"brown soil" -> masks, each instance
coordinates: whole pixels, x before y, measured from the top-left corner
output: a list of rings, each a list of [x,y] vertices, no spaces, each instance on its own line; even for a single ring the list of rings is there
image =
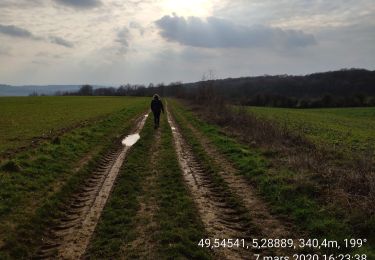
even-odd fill
[[[56,224],[47,231],[44,244],[40,248],[34,258],[45,259],[79,259],[83,256],[104,207],[111,192],[112,188],[123,162],[129,151],[130,147],[119,145],[101,159],[97,168],[87,180],[83,184],[77,193],[72,195],[71,200],[62,207],[63,216],[55,221]],[[146,116],[142,116],[136,125],[134,132],[140,132],[143,127],[146,120]]]
[[[198,159],[194,155],[191,149],[182,135],[171,115],[168,113],[168,121],[171,127],[174,139],[175,146],[180,166],[183,172],[184,179],[189,189],[198,209],[202,221],[210,239],[248,238],[250,228],[246,220],[241,218],[241,213],[237,212],[236,208],[230,205],[226,199],[226,192],[214,184],[209,173],[205,172],[201,166]],[[220,247],[213,249],[215,257],[219,259],[248,259],[252,252],[241,247],[237,248],[228,248]]]
[[[238,171],[214,146],[206,137],[190,124],[187,124],[195,136],[202,144],[206,152],[210,157],[222,170],[220,174],[230,188],[232,192],[236,194],[242,200],[243,204],[247,209],[251,217],[252,221],[260,232],[260,235],[266,238],[292,238],[295,233],[291,231],[295,229],[291,223],[281,219],[271,214],[268,206],[266,202],[260,198],[260,195],[256,193],[256,188],[247,181],[243,176],[239,175]]]

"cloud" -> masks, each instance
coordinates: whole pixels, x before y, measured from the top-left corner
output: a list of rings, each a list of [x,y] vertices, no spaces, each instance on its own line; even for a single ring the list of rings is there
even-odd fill
[[[10,56],[11,54],[11,49],[9,47],[5,46],[0,46],[0,56]]]
[[[0,8],[10,8],[8,7],[24,8],[35,7],[43,5],[42,0],[1,0],[0,4]]]
[[[211,17],[204,20],[198,17],[191,16],[186,19],[175,15],[172,16],[166,15],[154,23],[159,27],[161,36],[169,41],[179,42],[179,44],[197,47],[214,48],[243,48],[254,47],[287,48],[304,47],[316,44],[315,38],[312,34],[308,34],[300,30],[285,30],[278,28],[261,25],[244,26],[235,24],[227,20]]]
[[[81,9],[85,9],[94,8],[102,5],[102,4],[101,0],[55,0],[55,2],[68,6],[75,8]]]
[[[1,25],[0,23],[0,33],[13,37],[24,38],[37,39],[31,32],[27,30],[14,25]]]
[[[1,25],[0,23],[0,33],[11,37],[29,39],[40,41],[48,41],[51,43],[55,44],[69,48],[73,48],[74,44],[60,37],[56,36],[49,36],[48,39],[47,39],[43,37],[36,36],[28,30],[14,25]]]
[[[234,1],[228,0],[222,0],[223,5],[218,5],[214,12],[214,16],[223,17],[230,20],[240,22],[248,22],[250,18],[253,23],[265,23],[286,28],[306,28],[319,30],[322,28],[330,26],[346,26],[359,23],[366,24],[374,24],[375,5],[373,0],[341,0],[319,1],[297,0],[280,0],[276,1],[272,0],[238,0]]]
[[[58,54],[50,53],[43,51],[39,52],[35,55],[35,57],[43,59],[44,58],[59,59],[63,58],[63,56]]]
[[[115,41],[119,43],[124,47],[128,47],[129,45],[130,32],[128,28],[127,27],[123,27],[120,31],[117,32],[117,37]]]
[[[128,80],[132,83],[167,82],[176,80],[191,81],[200,80],[203,73],[211,69],[220,77],[231,77],[268,74],[301,74],[347,67],[362,67],[375,70],[375,9],[374,0],[342,0],[320,1],[296,0],[222,0],[202,1],[195,14],[191,6],[170,4],[171,0],[102,0],[98,1],[30,0],[0,0],[0,60],[0,79],[6,83],[23,84],[56,84],[73,82],[112,83],[123,83]],[[42,71],[32,61],[45,61],[54,66],[45,66]],[[62,45],[53,36],[74,44],[72,49]],[[203,7],[208,9],[205,14],[197,15]],[[172,16],[172,10],[185,18]],[[23,30],[14,30],[11,25]],[[208,14],[214,18],[205,19]],[[159,25],[155,24],[155,20],[159,20]],[[188,18],[189,14],[197,17]]]
[[[129,26],[131,29],[135,29],[139,31],[140,35],[142,35],[143,37],[145,30],[145,29],[140,23],[133,21],[132,20],[129,24]]]
[[[69,48],[73,48],[74,46],[74,44],[60,37],[54,36],[50,36],[49,38],[50,42],[55,44],[63,46]]]
[[[117,31],[117,34],[115,40],[119,45],[115,46],[114,45],[115,55],[120,55],[120,56],[124,55],[129,52],[130,45],[129,41],[131,37],[131,33],[128,27],[124,26],[123,28]]]

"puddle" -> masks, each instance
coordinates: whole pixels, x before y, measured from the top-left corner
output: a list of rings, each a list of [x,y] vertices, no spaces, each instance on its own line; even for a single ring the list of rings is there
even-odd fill
[[[140,139],[140,135],[137,133],[138,134],[134,134],[126,136],[122,141],[122,143],[124,146],[128,146],[129,147],[133,145]]]
[[[168,118],[168,122],[170,126],[170,127],[173,132],[176,131],[176,127],[173,126],[173,122]]]

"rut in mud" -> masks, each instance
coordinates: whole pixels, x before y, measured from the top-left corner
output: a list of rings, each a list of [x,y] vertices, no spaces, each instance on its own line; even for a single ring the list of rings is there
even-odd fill
[[[252,219],[252,223],[256,226],[260,236],[267,238],[293,238],[296,232],[295,229],[291,223],[276,217],[271,214],[266,202],[262,200],[256,191],[255,187],[250,184],[244,177],[239,174],[237,169],[222,155],[206,137],[188,122],[186,124],[192,131],[194,135],[204,147],[205,151],[222,170],[219,173],[231,190],[234,193],[239,197],[248,211]]]
[[[210,173],[205,172],[181,133],[169,112],[168,115],[168,121],[171,127],[177,154],[180,166],[183,172],[183,176],[185,180],[198,209],[202,221],[208,234],[209,238],[214,239],[242,238],[247,239],[251,236],[250,232],[251,228],[248,223],[248,220],[244,218],[242,214],[233,206],[228,203],[226,199],[229,195],[227,191],[216,185],[213,181]],[[237,247],[229,248],[220,247],[213,250],[215,256],[220,259],[247,259],[251,254],[250,250],[247,250],[241,247]]]
[[[83,256],[100,217],[102,211],[107,201],[124,160],[128,153],[131,146],[123,146],[119,145],[109,152],[101,159],[97,168],[85,182],[77,193],[72,195],[71,200],[61,209],[64,213],[62,217],[54,222],[58,223],[52,227],[47,231],[45,241],[36,254],[34,258],[41,259],[79,259]],[[148,115],[144,115],[139,119],[133,132],[138,133],[142,130]]]

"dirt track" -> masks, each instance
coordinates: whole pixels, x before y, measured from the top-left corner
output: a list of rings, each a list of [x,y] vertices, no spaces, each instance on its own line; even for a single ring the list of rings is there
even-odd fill
[[[183,174],[185,180],[199,211],[200,216],[210,239],[248,238],[249,227],[246,219],[241,219],[241,213],[236,210],[233,206],[228,204],[226,200],[227,193],[214,183],[209,173],[205,172],[189,146],[184,139],[178,127],[169,112],[168,115],[168,121],[171,127],[173,135],[178,158]],[[226,248],[220,247],[212,250],[217,259],[247,259],[251,252],[242,248]]]
[[[208,155],[219,165],[222,170],[220,175],[225,181],[233,192],[242,200],[244,205],[248,210],[254,223],[262,236],[267,237],[279,238],[284,237],[293,238],[291,229],[293,228],[291,223],[281,220],[271,214],[266,202],[259,197],[261,196],[256,193],[256,188],[253,186],[242,176],[238,172],[232,165],[214,146],[208,139],[190,124],[188,124],[189,127],[193,132],[195,136],[203,145]]]
[[[89,243],[91,237],[94,231],[103,209],[110,195],[113,185],[125,158],[130,150],[130,146],[121,146],[119,145],[102,158],[97,168],[81,187],[79,192],[73,195],[71,199],[63,208],[64,216],[56,221],[57,225],[53,226],[46,234],[45,242],[35,256],[38,259],[80,259],[83,255]],[[143,127],[147,118],[147,114],[139,119],[133,132],[138,134]]]
[[[212,173],[205,171],[201,163],[184,137],[171,114],[167,112],[168,122],[172,130],[175,148],[184,179],[198,209],[202,221],[209,239],[235,239],[270,238],[290,237],[289,225],[272,216],[264,203],[245,179],[237,174],[236,170],[214,147],[205,136],[188,123],[187,124],[197,139],[204,147],[205,151],[222,170],[218,174],[224,181],[229,189],[224,188],[215,182]],[[41,259],[78,259],[82,258],[101,215],[103,209],[111,193],[113,185],[125,158],[130,150],[130,146],[123,146],[119,145],[102,158],[96,170],[85,182],[80,189],[62,209],[64,215],[56,221],[57,224],[48,230],[44,243],[34,257]],[[154,215],[157,210],[157,202],[155,197],[139,196],[140,208],[136,216],[136,230],[139,237],[122,249],[125,258],[134,253],[142,258],[148,258],[154,255],[156,242],[151,239],[150,233],[157,228],[157,224],[154,220]],[[220,247],[211,249],[216,259],[249,259],[255,251],[248,248],[237,247],[229,248]],[[156,176],[155,172],[144,180],[143,188],[150,196]],[[238,197],[251,219],[244,217],[244,212],[229,202],[227,197]],[[147,116],[143,116],[136,123],[133,133],[139,133],[144,126]],[[160,133],[158,130],[155,135],[155,141],[150,149],[156,149],[160,144]],[[153,164],[156,158],[152,155],[149,163]]]
[[[192,131],[194,135],[204,147],[206,152],[222,170],[218,174],[223,178],[230,189],[236,196],[240,198],[243,204],[251,217],[251,222],[255,225],[257,232],[256,236],[266,238],[294,238],[298,237],[296,229],[291,222],[279,218],[272,214],[267,204],[256,191],[256,188],[247,181],[244,177],[239,174],[237,169],[224,157],[206,137],[195,128],[191,124],[187,123],[188,126]],[[284,254],[289,253],[287,249],[280,250],[275,249],[273,253],[278,254],[276,253]]]

